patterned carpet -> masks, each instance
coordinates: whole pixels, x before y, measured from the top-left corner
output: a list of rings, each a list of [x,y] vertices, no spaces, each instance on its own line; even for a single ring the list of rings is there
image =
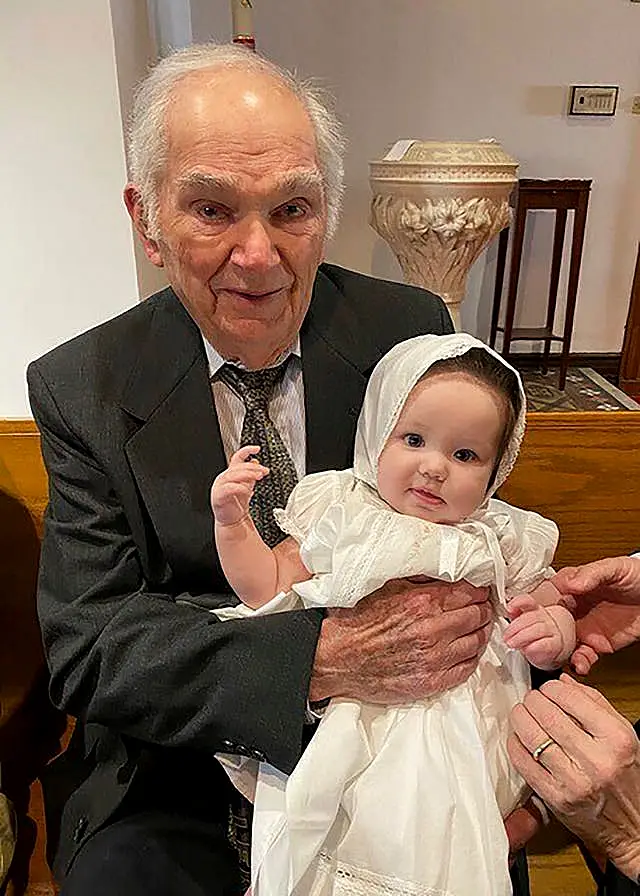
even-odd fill
[[[558,369],[552,369],[546,375],[537,370],[529,370],[521,371],[525,386],[528,408],[535,411],[618,411],[625,410],[640,411],[640,405],[597,373],[590,368],[571,368],[568,373],[564,392],[558,389]]]

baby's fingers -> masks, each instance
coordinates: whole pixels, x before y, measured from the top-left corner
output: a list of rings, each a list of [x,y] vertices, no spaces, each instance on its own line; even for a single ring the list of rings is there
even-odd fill
[[[268,475],[268,469],[257,464],[241,464],[236,467],[227,469],[215,479],[211,488],[210,499],[214,510],[219,508],[234,497],[238,497],[248,503],[252,495],[257,482]]]
[[[256,462],[254,463],[245,463],[229,468],[221,475],[224,482],[254,483],[260,480],[269,474],[269,469]]]
[[[534,641],[549,637],[555,633],[554,629],[550,627],[546,618],[541,618],[537,614],[527,613],[510,624],[505,631],[503,637],[504,641],[510,648],[517,649],[521,649]]]
[[[504,632],[503,636],[506,641],[536,623],[540,622],[545,617],[539,612],[533,610],[518,614],[508,625]]]
[[[248,445],[240,448],[232,456],[229,462],[229,466],[245,463],[253,460],[254,456],[260,452],[260,445]]]
[[[513,620],[527,612],[533,611],[539,608],[539,604],[530,595],[522,595],[509,600],[506,606],[506,609],[508,617]]]

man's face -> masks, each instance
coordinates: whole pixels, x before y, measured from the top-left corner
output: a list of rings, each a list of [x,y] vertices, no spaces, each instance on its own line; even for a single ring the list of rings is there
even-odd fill
[[[232,69],[197,73],[182,80],[173,95],[167,117],[168,153],[159,195],[158,241],[144,241],[148,256],[156,264],[165,266],[170,284],[207,339],[225,359],[240,359],[249,368],[265,367],[293,342],[308,308],[317,267],[322,260],[326,229],[326,202],[318,164],[314,135],[309,118],[297,99],[273,79]]]

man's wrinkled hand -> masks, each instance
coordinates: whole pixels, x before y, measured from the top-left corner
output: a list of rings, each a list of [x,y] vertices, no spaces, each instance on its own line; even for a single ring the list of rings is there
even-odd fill
[[[309,694],[312,701],[339,696],[380,704],[402,704],[425,698],[452,688],[466,680],[472,673],[489,640],[494,614],[486,588],[476,588],[465,582],[453,583],[415,579],[390,581],[377,591],[360,601],[355,608],[329,610],[323,622],[316,653]]]

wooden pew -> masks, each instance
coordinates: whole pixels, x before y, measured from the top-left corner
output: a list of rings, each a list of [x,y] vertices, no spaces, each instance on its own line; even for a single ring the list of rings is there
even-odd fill
[[[35,587],[39,540],[46,497],[46,478],[40,455],[38,434],[32,421],[0,421],[0,753],[3,787],[15,802],[20,816],[20,844],[8,893],[12,896],[50,896],[54,892],[44,858],[44,821],[37,775],[44,762],[55,753],[65,721],[49,707],[44,686],[46,676],[35,615]],[[557,521],[561,531],[556,566],[580,563],[603,556],[629,553],[640,547],[640,415],[633,412],[529,414],[527,435],[517,467],[501,492],[502,499],[536,510]],[[554,825],[530,848],[533,896],[561,893],[565,896],[586,896],[595,890],[579,853],[563,830]],[[591,679],[628,718],[640,718],[640,689],[637,672],[640,662],[640,646],[601,661]]]
[[[57,750],[65,719],[51,707],[47,695],[47,676],[35,611],[35,592],[42,519],[47,499],[47,480],[40,454],[38,433],[32,421],[0,421],[0,764],[3,791],[13,800],[18,816],[18,843],[7,893],[11,896],[19,896],[26,891],[32,896],[48,896],[54,892],[44,856],[44,812],[37,777],[42,766]]]
[[[517,465],[501,492],[501,497],[514,504],[533,509],[554,520],[560,528],[560,539],[555,562],[556,567],[579,564],[602,557],[628,554],[640,549],[640,412],[582,412],[578,413],[533,413],[529,415],[527,433]],[[576,846],[563,828],[555,822],[529,845],[528,851],[533,895],[591,896],[595,891],[594,883]],[[633,722],[640,717],[640,643],[612,657],[602,658],[586,681],[603,692],[619,711]]]

